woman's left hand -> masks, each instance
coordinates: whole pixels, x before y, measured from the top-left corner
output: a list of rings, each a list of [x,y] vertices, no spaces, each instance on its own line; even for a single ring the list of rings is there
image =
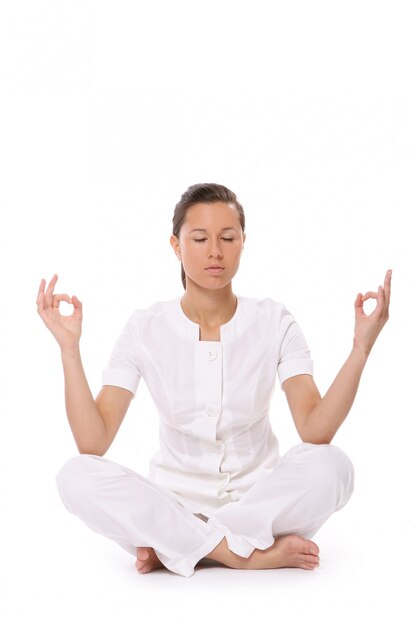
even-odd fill
[[[392,270],[388,270],[385,275],[384,286],[380,285],[377,292],[368,292],[363,295],[359,293],[354,303],[355,311],[355,328],[353,345],[362,349],[368,355],[379,334],[389,317],[389,310]],[[363,303],[370,298],[376,299],[377,303],[376,307],[372,313],[368,315],[364,314]]]

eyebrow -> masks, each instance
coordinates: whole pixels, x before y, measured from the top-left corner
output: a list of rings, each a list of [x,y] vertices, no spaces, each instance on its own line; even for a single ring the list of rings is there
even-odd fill
[[[190,231],[189,230],[189,234],[196,231],[207,232],[206,229],[200,228],[196,228]],[[222,228],[221,231],[222,232],[226,230],[237,230],[236,228],[232,227],[224,227],[226,228]]]

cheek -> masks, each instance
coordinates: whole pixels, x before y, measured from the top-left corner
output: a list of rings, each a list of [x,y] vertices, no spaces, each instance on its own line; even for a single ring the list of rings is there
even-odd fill
[[[183,263],[184,264],[188,265],[192,265],[199,261],[201,257],[201,251],[196,250],[189,247],[185,250],[182,250],[181,259]]]

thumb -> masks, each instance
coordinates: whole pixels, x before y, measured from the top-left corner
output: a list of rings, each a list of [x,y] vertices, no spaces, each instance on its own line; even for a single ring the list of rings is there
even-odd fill
[[[74,294],[72,297],[72,301],[75,311],[79,310],[81,313],[82,309],[82,304]]]
[[[355,310],[358,310],[363,312],[363,295],[360,293],[358,293],[354,304]]]

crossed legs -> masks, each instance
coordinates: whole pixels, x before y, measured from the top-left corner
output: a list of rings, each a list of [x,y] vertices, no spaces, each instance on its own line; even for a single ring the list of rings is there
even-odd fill
[[[239,501],[226,504],[205,522],[190,513],[174,498],[142,476],[105,458],[92,455],[81,455],[68,461],[57,476],[57,482],[60,493],[66,507],[94,530],[112,539],[137,558],[136,565],[139,572],[146,573],[159,566],[186,576],[191,576],[197,563],[206,561],[223,564],[230,568],[253,569],[296,567],[312,569],[319,564],[319,548],[311,539],[329,516],[346,504],[353,490],[353,466],[346,454],[334,445],[319,445],[303,443],[290,449],[282,458],[276,469],[253,485]]]

